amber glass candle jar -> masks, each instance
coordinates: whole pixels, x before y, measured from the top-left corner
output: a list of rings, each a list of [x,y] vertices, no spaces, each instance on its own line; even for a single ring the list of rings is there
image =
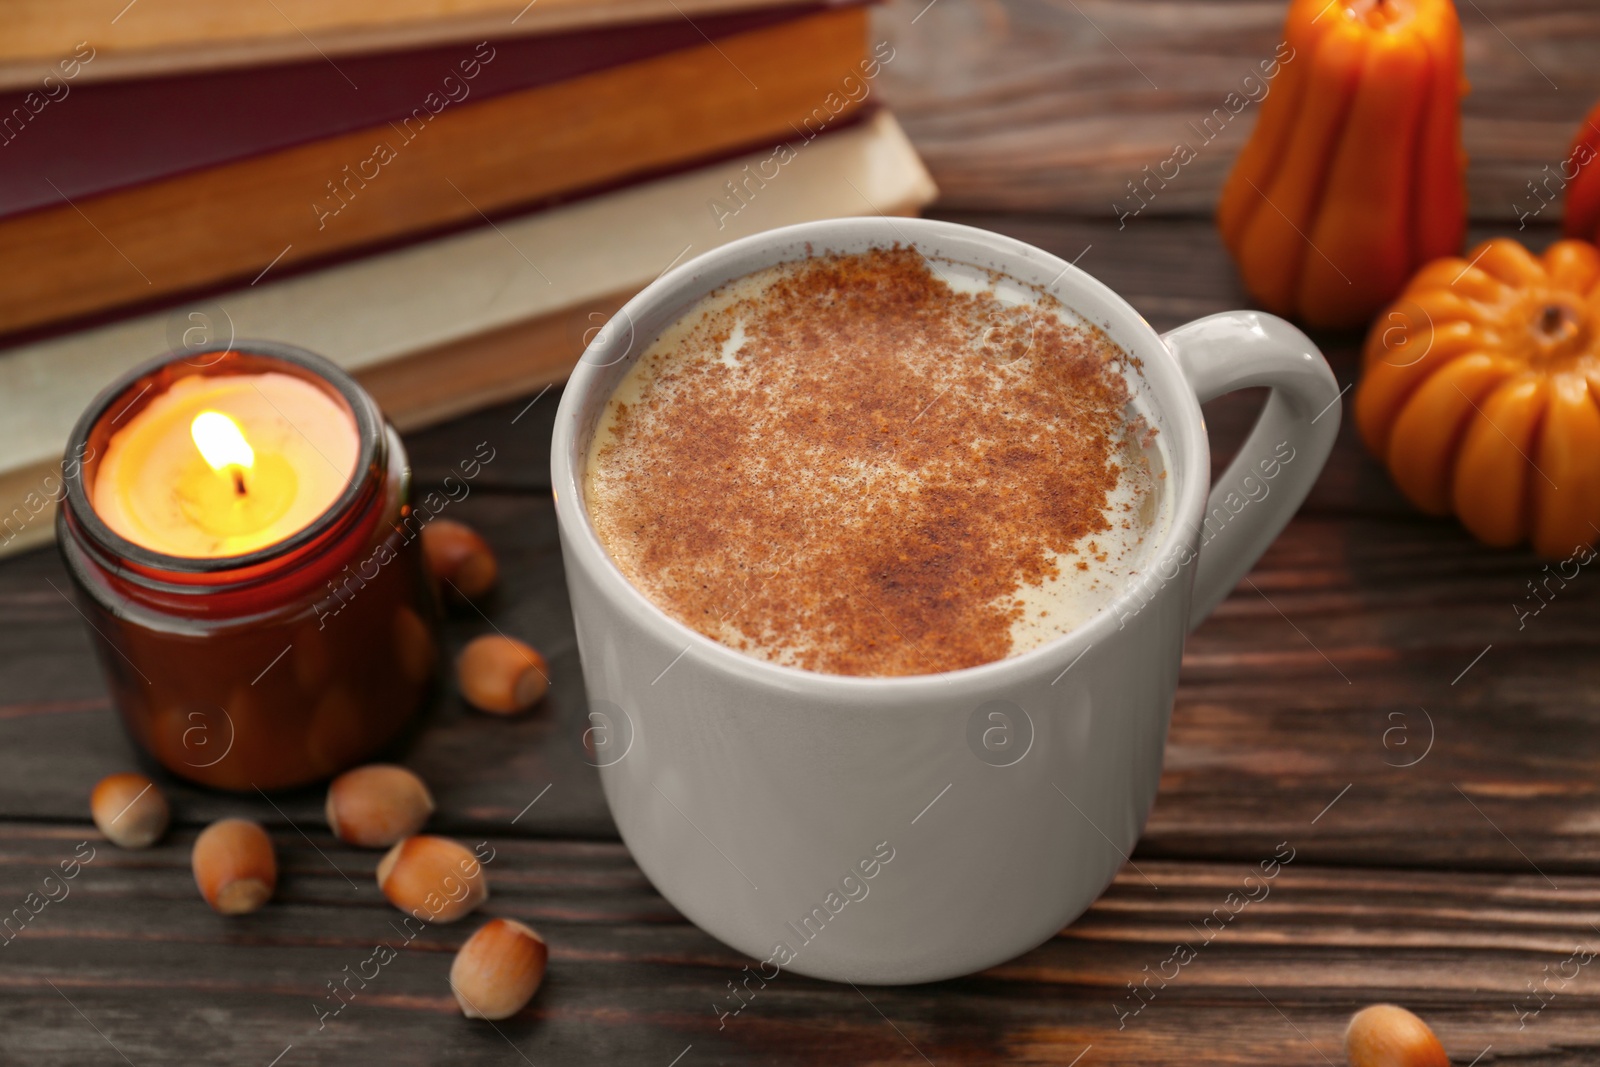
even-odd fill
[[[402,443],[371,397],[340,369],[309,352],[271,343],[239,342],[230,348],[192,351],[143,364],[103,391],[80,418],[68,446],[67,491],[57,519],[58,542],[114,702],[131,736],[172,773],[199,783],[230,790],[278,789],[316,782],[364,760],[398,737],[431,693],[438,657],[435,598],[424,568],[418,520],[408,505],[409,471]],[[293,463],[329,462],[336,474],[305,469],[300,483],[331,478],[332,502],[297,530],[237,555],[170,554],[124,536],[98,480],[104,474],[127,479],[135,495],[146,489],[156,450],[112,446],[142,418],[164,417],[163,397],[195,394],[224,385],[267,380],[304,394],[304,387],[277,376],[287,376],[316,388],[309,410],[340,424],[332,428],[347,457],[304,447],[318,436],[302,434]],[[293,466],[270,452],[258,458],[263,483]],[[101,471],[111,452],[119,469]],[[237,492],[252,488],[240,477]]]

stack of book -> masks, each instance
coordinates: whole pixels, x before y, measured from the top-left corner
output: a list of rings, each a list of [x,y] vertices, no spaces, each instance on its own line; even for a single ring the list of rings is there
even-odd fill
[[[861,3],[682,0],[243,0],[220,9],[206,0],[13,0],[0,46],[0,554],[49,539],[62,449],[76,416],[117,373],[164,351],[263,337],[304,346],[353,371],[401,428],[412,428],[563,379],[592,335],[621,303],[675,263],[738,237],[789,223],[849,214],[913,214],[936,195],[922,164],[878,96],[894,47],[869,35],[868,11]]]

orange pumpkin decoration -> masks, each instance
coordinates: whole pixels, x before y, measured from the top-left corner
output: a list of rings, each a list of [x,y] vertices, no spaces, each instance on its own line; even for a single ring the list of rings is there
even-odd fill
[[[1260,117],[1223,189],[1217,222],[1246,287],[1266,309],[1320,327],[1360,326],[1396,295],[1419,264],[1459,250],[1465,228],[1464,154],[1461,147],[1459,103],[1464,90],[1460,25],[1451,0],[1293,0],[1284,29],[1288,52],[1262,103]]]
[[[1600,250],[1587,242],[1563,239],[1537,258],[1515,241],[1500,237],[1481,244],[1466,259],[1447,256],[1419,270],[1397,303],[1375,321],[1365,347],[1363,375],[1355,397],[1356,421],[1369,450],[1386,464],[1397,486],[1421,511],[1457,515],[1474,537],[1493,546],[1511,546],[1528,539],[1544,558],[1563,559],[1600,538],[1600,284]]]
[[[1600,103],[1589,112],[1578,130],[1568,155],[1558,169],[1558,179],[1567,182],[1563,224],[1566,235],[1592,241],[1600,241],[1600,164],[1595,163],[1600,156]]]

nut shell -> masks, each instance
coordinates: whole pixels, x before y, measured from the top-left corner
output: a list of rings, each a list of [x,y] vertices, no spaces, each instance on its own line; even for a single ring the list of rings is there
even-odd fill
[[[475,855],[459,842],[432,835],[417,835],[405,839],[394,845],[379,863],[376,874],[379,887],[389,901],[404,912],[426,922],[449,923],[459,920],[483,903],[488,897],[487,877]]]
[[[1427,1024],[1410,1011],[1392,1004],[1377,1004],[1363,1009],[1352,1017],[1346,1031],[1345,1044],[1350,1067],[1449,1067],[1449,1061],[1441,1044]]]
[[[481,710],[498,714],[510,714],[525,710],[543,698],[549,687],[548,665],[540,653],[524,642],[502,635],[483,635],[468,643],[458,656],[456,665],[458,686],[464,699]]]
[[[107,776],[96,785],[90,797],[91,813],[96,826],[107,839],[117,846],[128,849],[142,849],[150,846],[163,835],[170,821],[170,808],[163,793],[153,780],[141,774],[129,772]]]
[[[276,886],[277,865],[271,840],[261,826],[249,820],[231,818],[212,823],[196,839],[192,854],[192,866],[197,885],[208,904],[222,915],[238,915],[255,911],[270,898]]]
[[[446,519],[435,519],[422,529],[422,544],[430,573],[439,581],[444,594],[452,600],[474,599],[491,592],[498,578],[498,563],[490,546],[476,531],[462,523]]]
[[[330,784],[324,811],[330,828],[344,843],[367,848],[388,847],[420,830],[435,809],[434,801],[426,786],[418,776],[403,766],[372,764],[353,769],[341,775]]]
[[[459,950],[450,972],[450,983],[464,1016],[498,1021],[512,1016],[530,1001],[541,984],[547,966],[548,948],[541,936],[528,926],[510,919],[494,918],[476,931]]]

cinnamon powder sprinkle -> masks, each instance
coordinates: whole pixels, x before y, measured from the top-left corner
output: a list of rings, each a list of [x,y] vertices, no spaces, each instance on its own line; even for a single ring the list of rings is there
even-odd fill
[[[639,384],[613,398],[588,466],[588,506],[599,536],[628,579],[662,609],[701,633],[736,649],[792,666],[833,674],[884,676],[942,672],[1003,659],[1013,648],[1012,627],[1026,609],[1018,591],[1061,576],[1057,556],[1079,550],[1085,538],[1111,530],[1107,504],[1126,463],[1127,356],[1096,329],[1070,323],[1048,297],[1031,308],[1006,305],[991,293],[954,290],[917,251],[896,247],[852,255],[815,256],[767,273],[765,290],[733,283],[653,346],[633,370]]]

